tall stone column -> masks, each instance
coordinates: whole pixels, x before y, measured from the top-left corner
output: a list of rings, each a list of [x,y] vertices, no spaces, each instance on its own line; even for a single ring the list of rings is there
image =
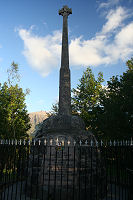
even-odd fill
[[[69,61],[69,57],[68,40],[68,28],[67,19],[69,14],[72,14],[72,10],[70,9],[66,6],[65,6],[60,10],[59,11],[59,15],[62,15],[63,17],[63,25],[62,42],[62,51],[61,60],[60,77],[59,94],[59,114],[62,115],[71,115],[71,89],[70,76]]]

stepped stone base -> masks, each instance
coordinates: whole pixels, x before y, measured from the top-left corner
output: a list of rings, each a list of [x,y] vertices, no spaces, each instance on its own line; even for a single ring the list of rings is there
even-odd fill
[[[35,137],[37,138],[41,138],[45,136],[49,136],[51,134],[64,134],[68,136],[68,135],[72,135],[76,133],[76,135],[81,135],[81,131],[85,130],[85,126],[84,122],[80,117],[72,115],[61,115],[57,114],[59,115],[52,116],[43,121],[42,126],[41,124],[40,130],[37,131]]]
[[[40,140],[42,145],[34,146],[31,148],[30,161],[28,171],[27,185],[30,196],[31,190],[33,198],[37,192],[37,197],[41,200],[47,198],[48,196],[52,199],[56,200],[57,199],[70,200],[75,199],[89,199],[91,200],[102,199],[105,193],[106,184],[105,183],[105,169],[102,162],[101,155],[99,150],[96,146],[96,140],[93,134],[86,131],[84,123],[80,117],[74,116],[68,116],[56,115],[58,116],[53,116],[45,120],[42,124],[41,128],[37,131],[36,136],[36,141]],[[91,142],[93,140],[93,147],[88,146]],[[44,145],[45,138],[48,144]],[[81,139],[82,144],[78,144]],[[88,144],[84,144],[87,139]],[[52,138],[52,145],[50,142]],[[59,143],[62,146],[58,146]]]

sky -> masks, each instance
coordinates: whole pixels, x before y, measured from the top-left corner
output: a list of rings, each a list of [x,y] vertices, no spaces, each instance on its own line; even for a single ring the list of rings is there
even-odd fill
[[[52,108],[50,107],[59,99],[59,71],[61,63],[61,52],[62,28],[63,18],[58,14],[58,10],[62,8],[65,5],[72,9],[72,15],[69,15],[68,19],[69,41],[69,61],[71,73],[71,88],[76,88],[83,73],[87,67],[91,67],[92,70],[96,78],[99,71],[103,72],[104,84],[105,86],[112,76],[120,75],[127,70],[126,61],[132,57],[133,57],[133,0],[11,0],[1,0],[0,3],[0,83],[7,81],[7,70],[13,61],[18,64],[21,77],[20,85],[25,91],[28,87],[31,92],[26,98],[26,103],[28,112],[34,112],[43,110],[48,111]]]

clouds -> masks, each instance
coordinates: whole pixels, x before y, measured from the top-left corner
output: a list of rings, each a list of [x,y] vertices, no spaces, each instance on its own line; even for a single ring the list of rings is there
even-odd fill
[[[120,1],[121,0],[109,0],[105,2],[101,2],[101,0],[99,6],[100,10],[102,8],[109,8],[113,6],[118,4]]]
[[[70,41],[69,49],[70,57],[70,66],[93,66],[106,65],[116,63],[120,59],[126,61],[129,57],[133,55],[133,23],[132,21],[128,23],[124,21],[132,16],[126,8],[120,6],[116,8],[109,10],[105,17],[105,22],[101,28],[101,31],[97,32],[94,37],[88,40],[84,40],[83,36],[76,38],[76,37]],[[60,67],[61,49],[61,31],[55,31],[50,35],[43,37],[38,36],[33,34],[31,29],[29,30],[23,29],[19,29],[18,32],[20,37],[24,43],[24,47],[23,54],[31,66],[38,71],[41,75],[45,77],[56,67]],[[108,1],[108,6],[111,5],[113,1]],[[107,7],[107,4],[104,4],[103,6]],[[115,0],[115,4],[119,1]]]
[[[107,46],[106,50],[109,57],[116,61],[119,59],[123,60],[125,61],[128,57],[133,55],[133,22],[129,24],[121,29],[121,31],[116,35],[114,39],[114,43],[111,45]]]
[[[103,0],[97,0],[98,5],[98,9],[109,9],[115,6],[117,6],[122,2],[124,2],[125,4],[125,0],[105,0],[107,1]],[[128,4],[132,3],[132,0],[126,0],[126,2],[130,3]]]
[[[106,65],[116,63],[120,58],[124,61],[133,54],[133,22],[130,22],[130,23],[126,25],[124,24],[124,20],[130,17],[130,15],[127,10],[121,7],[118,7],[118,8],[114,10],[110,10],[110,11],[106,16],[106,22],[103,26],[100,32],[97,32],[93,38],[89,40],[85,40],[81,37],[75,39],[71,41],[70,46],[70,60],[72,65],[89,66],[87,65],[93,66]]]
[[[22,29],[20,29],[18,30],[20,38],[24,41],[24,47],[23,54],[26,58],[30,65],[40,73],[44,77],[48,75],[54,67],[55,68],[59,63],[59,59],[56,59],[60,56],[61,46],[61,32],[59,31],[54,31],[52,35],[48,35],[45,37],[40,37],[36,35],[35,35],[31,32],[31,28],[30,30]]]
[[[127,10],[123,9],[125,8],[119,7],[118,8],[114,10],[112,8],[109,12],[106,17],[107,22],[103,26],[102,30],[102,34],[110,33],[110,32],[114,31],[120,27],[121,25],[122,27],[122,22],[128,17],[128,13]]]
[[[95,66],[99,65],[103,63],[108,63],[107,58],[102,56],[102,49],[103,49],[105,44],[104,40],[105,39],[100,36],[96,36],[98,37],[93,38],[90,40],[83,40],[82,37],[76,39],[71,41],[70,46],[70,64],[77,66],[79,65],[82,66],[95,65]]]

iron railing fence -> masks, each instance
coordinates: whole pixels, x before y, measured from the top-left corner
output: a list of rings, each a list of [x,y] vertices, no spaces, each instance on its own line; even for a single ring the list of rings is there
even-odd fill
[[[132,200],[133,198],[132,194],[133,180],[133,166],[132,162],[133,148],[133,144],[132,140],[128,141],[113,141],[105,142],[101,141],[99,142],[89,141],[82,142],[82,141],[70,143],[70,140],[66,143],[61,143],[57,142],[54,146],[52,141],[41,140],[35,141],[0,140],[0,200],[33,200],[37,199],[55,200],[65,200],[69,199],[78,200],[84,199],[85,200]]]

